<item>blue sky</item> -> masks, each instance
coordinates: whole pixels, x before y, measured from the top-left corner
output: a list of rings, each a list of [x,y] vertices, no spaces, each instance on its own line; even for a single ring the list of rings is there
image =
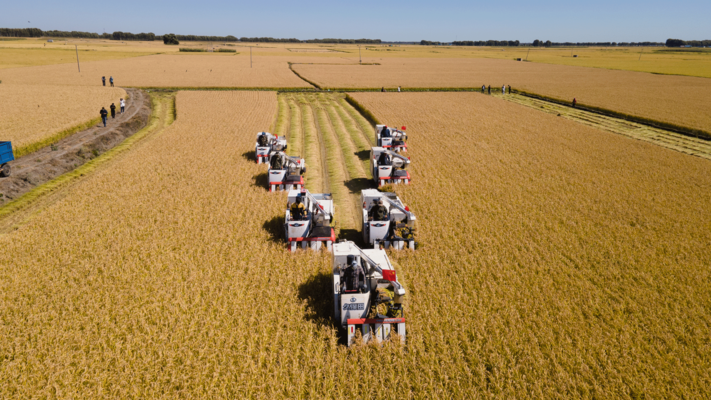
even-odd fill
[[[377,38],[388,41],[450,40],[517,40],[529,42],[535,39],[558,41],[663,41],[670,37],[684,39],[711,39],[711,1],[617,1],[603,0],[595,2],[548,0],[535,2],[516,0],[489,2],[446,0],[438,2],[416,0],[404,1],[323,1],[307,0],[297,1],[275,0],[269,2],[152,0],[142,1],[127,0],[107,1],[64,0],[60,2],[39,1],[31,2],[7,1],[0,9],[0,27],[35,27],[45,30],[76,30],[102,33],[117,31],[215,35],[293,37],[304,39],[332,37],[339,38]]]

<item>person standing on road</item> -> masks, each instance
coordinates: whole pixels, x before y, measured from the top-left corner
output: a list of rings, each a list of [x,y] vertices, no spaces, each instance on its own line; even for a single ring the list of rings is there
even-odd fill
[[[120,100],[120,112],[123,113],[124,113],[125,109],[125,101],[122,97]]]
[[[485,93],[486,89],[485,85],[482,85],[482,91],[481,91],[483,95]]]
[[[114,87],[114,80],[112,76],[110,76],[110,83],[111,87]]]
[[[402,87],[398,86],[398,92],[401,92],[401,88]]]
[[[110,107],[112,119],[116,118],[115,117],[116,111],[116,107],[114,103],[112,103]]]
[[[100,116],[101,116],[104,127],[106,127],[107,119],[108,112],[107,111],[103,106],[100,111]]]
[[[102,83],[104,87],[106,83],[106,80],[105,76],[102,76]]]
[[[383,87],[382,86],[381,92],[385,92],[385,88]]]
[[[502,85],[502,94],[505,94],[506,92],[506,85]]]
[[[572,107],[575,108],[577,103],[576,98],[574,98],[572,102]]]
[[[513,93],[512,92],[512,88],[509,84],[508,89],[509,94]]]
[[[489,84],[488,89],[488,93],[490,96],[491,92],[491,87]]]

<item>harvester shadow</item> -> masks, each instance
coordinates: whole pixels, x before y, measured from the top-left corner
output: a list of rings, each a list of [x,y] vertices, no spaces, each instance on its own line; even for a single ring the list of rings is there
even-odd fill
[[[263,172],[252,177],[253,181],[252,186],[255,186],[263,188],[268,188],[268,177],[267,172]]]
[[[249,151],[242,154],[242,157],[249,161],[255,162],[256,157],[256,153],[253,149],[252,151]]]
[[[321,271],[310,277],[298,287],[298,295],[299,299],[306,301],[306,309],[304,317],[307,321],[330,328],[337,327],[332,317],[333,311],[332,287],[333,277],[326,271]],[[345,344],[344,335],[339,331],[339,343]]]
[[[370,156],[370,150],[361,150],[363,151],[354,152],[354,156],[355,155],[362,161],[368,160]]]
[[[365,178],[355,178],[345,182],[345,186],[349,189],[350,193],[356,193],[360,194],[363,189],[368,189],[373,187],[373,183],[371,179]]]
[[[270,241],[277,243],[283,243],[284,225],[284,216],[275,216],[269,220],[265,221],[262,228],[270,234]]]

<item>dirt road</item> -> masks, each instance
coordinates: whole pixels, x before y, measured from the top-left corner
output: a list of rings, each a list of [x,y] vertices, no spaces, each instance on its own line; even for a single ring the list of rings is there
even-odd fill
[[[101,124],[75,134],[63,139],[56,144],[42,149],[11,162],[12,172],[11,176],[6,178],[0,178],[0,206],[18,197],[39,185],[72,170],[120,143],[126,138],[132,135],[144,127],[147,123],[151,114],[151,104],[149,96],[141,90],[130,88],[126,89],[129,96],[124,114],[118,113],[114,120],[109,115],[106,128]]]

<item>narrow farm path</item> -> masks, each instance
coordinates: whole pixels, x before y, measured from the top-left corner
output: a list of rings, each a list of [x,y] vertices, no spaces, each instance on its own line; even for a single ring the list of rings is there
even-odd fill
[[[156,137],[175,121],[175,92],[158,92],[149,94],[152,107],[152,113],[147,125],[115,147],[79,166],[74,170],[58,177],[35,188],[12,202],[0,207],[0,234],[11,232],[42,210],[54,204],[66,196],[69,188],[79,183],[91,174],[108,168],[131,149]]]
[[[500,93],[491,95],[518,104],[537,109],[544,112],[557,115],[583,124],[632,138],[652,143],[673,150],[711,160],[711,141],[690,137],[677,133],[617,118],[603,115],[517,94],[500,95]]]

